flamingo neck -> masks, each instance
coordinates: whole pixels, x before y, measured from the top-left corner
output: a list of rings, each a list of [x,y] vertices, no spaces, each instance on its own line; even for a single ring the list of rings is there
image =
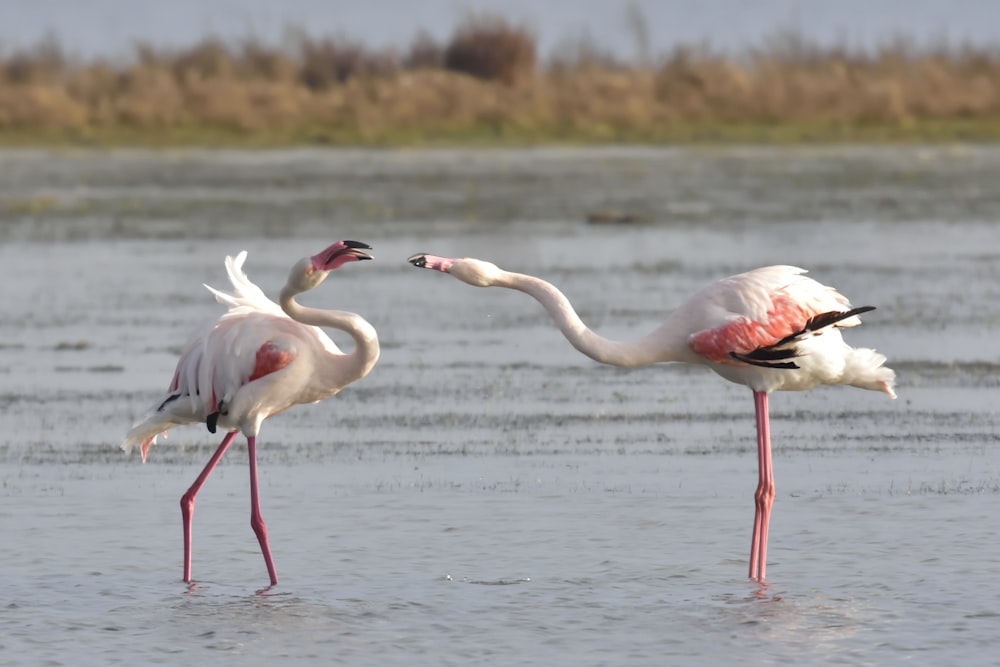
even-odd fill
[[[660,362],[685,360],[687,351],[686,340],[672,335],[669,321],[647,336],[631,341],[617,341],[600,336],[585,325],[566,296],[551,283],[533,276],[505,271],[491,284],[527,293],[542,304],[563,335],[578,351],[599,362],[622,367],[636,367]]]
[[[365,376],[377,362],[380,354],[380,346],[375,328],[358,314],[346,311],[325,310],[302,306],[293,298],[299,293],[287,285],[280,293],[280,306],[290,318],[305,325],[337,329],[350,335],[354,342],[354,348],[349,354],[337,355],[339,376],[345,372],[345,360],[347,363],[347,373],[350,377],[349,382]]]

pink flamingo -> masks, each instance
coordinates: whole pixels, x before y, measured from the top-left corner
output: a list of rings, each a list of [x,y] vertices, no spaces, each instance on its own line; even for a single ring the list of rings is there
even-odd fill
[[[239,431],[247,438],[250,472],[251,526],[259,542],[272,587],[278,583],[259,502],[256,454],[256,439],[263,420],[299,404],[314,403],[334,395],[350,383],[366,376],[378,360],[380,350],[376,330],[358,314],[344,311],[328,311],[300,306],[293,297],[318,286],[331,271],[349,262],[372,259],[366,243],[340,240],[314,256],[302,259],[294,265],[279,297],[280,306],[272,301],[243,273],[246,251],[224,261],[234,291],[230,294],[206,286],[228,310],[189,341],[183,351],[168,389],[126,435],[122,447],[127,453],[138,443],[143,463],[158,434],[176,426],[204,422],[211,433],[221,427],[227,434],[203,470],[180,500],[184,537],[184,582],[191,582],[192,519],[195,497]],[[346,331],[354,340],[354,351],[345,355],[320,327]]]
[[[655,331],[634,341],[613,341],[597,335],[584,324],[565,295],[550,283],[533,276],[505,271],[493,264],[476,259],[453,259],[418,253],[407,260],[415,266],[445,272],[475,287],[498,286],[525,292],[542,304],[567,340],[580,352],[599,362],[627,368],[672,361],[706,365],[727,380],[752,388],[756,415],[759,472],[749,569],[749,577],[764,582],[770,513],[775,493],[771,458],[768,394],[776,390],[806,390],[821,385],[849,385],[883,392],[894,398],[895,372],[883,365],[887,358],[871,349],[853,348],[844,343],[839,328],[860,325],[859,315],[875,307],[851,308],[847,299],[835,290],[806,277],[804,269],[788,266],[764,267],[714,282],[684,301]]]

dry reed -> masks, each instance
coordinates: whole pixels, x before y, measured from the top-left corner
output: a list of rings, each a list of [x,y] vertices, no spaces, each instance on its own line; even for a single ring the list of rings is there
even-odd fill
[[[230,42],[208,37],[184,49],[157,49],[140,44],[127,62],[79,61],[69,58],[52,39],[0,57],[0,141],[61,137],[66,140],[155,143],[169,141],[389,143],[449,140],[520,141],[666,141],[696,138],[931,138],[943,126],[948,138],[1000,138],[1000,48],[913,44],[900,39],[871,50],[812,44],[794,34],[779,34],[745,53],[731,55],[696,46],[682,46],[655,57],[644,47],[636,63],[622,62],[586,38],[564,44],[547,63],[538,62],[535,38],[528,29],[495,16],[470,16],[444,45],[421,32],[404,52],[372,49],[349,37],[315,37],[299,30],[280,48],[252,39]]]

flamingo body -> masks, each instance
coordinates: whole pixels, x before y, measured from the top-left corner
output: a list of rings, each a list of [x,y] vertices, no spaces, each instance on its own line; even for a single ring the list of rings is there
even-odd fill
[[[567,297],[553,285],[537,277],[506,271],[491,263],[471,258],[457,259],[419,253],[408,259],[414,266],[445,272],[471,285],[482,287],[496,286],[523,291],[541,303],[569,342],[579,351],[597,361],[626,368],[664,362],[682,362],[705,365],[727,380],[750,387],[754,395],[757,436],[759,475],[750,562],[750,578],[764,581],[770,512],[775,492],[771,456],[768,393],[780,390],[807,390],[822,385],[848,385],[882,392],[894,399],[895,372],[884,366],[886,358],[872,349],[850,347],[843,339],[840,329],[861,325],[859,314],[875,309],[871,307],[852,308],[844,295],[806,276],[806,270],[791,266],[768,266],[713,282],[686,300],[652,333],[631,341],[615,341],[597,335],[582,322]]]
[[[370,259],[366,244],[341,240],[316,255],[299,261],[293,268],[281,293],[280,305],[272,301],[243,273],[246,251],[225,261],[233,292],[228,293],[206,286],[228,310],[192,337],[182,351],[168,389],[127,433],[121,447],[128,453],[137,444],[144,463],[159,434],[179,425],[202,423],[213,433],[220,428],[227,433],[215,454],[181,500],[185,542],[184,580],[191,582],[191,521],[195,496],[238,432],[247,438],[251,469],[251,523],[259,540],[272,585],[277,581],[258,501],[255,444],[262,421],[299,404],[314,403],[338,393],[344,387],[368,374],[379,358],[378,336],[372,326],[358,315],[344,311],[324,311],[300,306],[293,297],[320,284],[331,271],[350,261]],[[327,326],[348,332],[356,343],[351,354],[342,351],[319,326]]]
[[[690,297],[669,318],[674,331],[686,332],[686,344],[697,357],[692,362],[706,364],[724,378],[758,391],[805,390],[822,385],[846,384],[884,392],[893,397],[894,372],[882,366],[886,358],[871,350],[852,348],[844,342],[840,329],[861,325],[858,313],[874,309],[870,307],[852,309],[848,299],[837,291],[808,277],[804,269],[781,265],[761,268],[719,280]]]

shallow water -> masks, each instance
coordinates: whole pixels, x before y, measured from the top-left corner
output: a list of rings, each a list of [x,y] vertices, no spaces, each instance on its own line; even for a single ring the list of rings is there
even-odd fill
[[[1000,149],[959,147],[687,150],[144,152],[78,153],[0,152],[0,264],[5,306],[0,317],[0,518],[3,603],[0,607],[0,662],[14,664],[265,663],[380,665],[749,663],[756,664],[995,664],[1000,613],[1000,460],[996,450],[1000,312]],[[673,304],[711,279],[770,262],[799,264],[860,303],[879,306],[847,339],[885,352],[900,375],[899,400],[851,388],[776,395],[771,400],[777,485],[766,587],[745,579],[756,471],[751,394],[701,369],[671,366],[626,371],[595,364],[573,352],[529,297],[501,290],[477,290],[404,263],[414,251],[477,256],[547,277],[565,290],[595,330],[625,339],[652,329]],[[177,352],[190,330],[219,309],[199,283],[224,286],[223,256],[247,248],[249,276],[273,295],[293,261],[341,237],[371,242],[377,261],[346,267],[302,301],[361,313],[379,328],[384,354],[372,374],[329,401],[268,420],[260,434],[262,502],[281,583],[262,596],[267,574],[248,523],[245,445],[238,443],[201,493],[195,520],[194,586],[182,584],[179,499],[218,441],[197,426],[173,431],[143,465],[116,449],[123,431],[168,381]],[[627,212],[642,219],[631,225],[587,225],[588,213]]]

